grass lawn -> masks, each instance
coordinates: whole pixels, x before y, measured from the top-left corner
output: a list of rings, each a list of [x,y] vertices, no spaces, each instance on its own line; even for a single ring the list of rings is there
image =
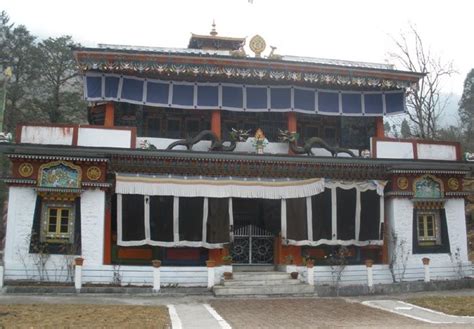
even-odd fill
[[[167,307],[163,306],[140,306],[118,305],[84,305],[32,304],[24,305],[16,304],[14,305],[0,305],[0,328],[20,327],[25,328],[36,328],[40,327],[57,328],[75,327],[90,328],[133,328],[171,328]]]
[[[407,302],[423,307],[443,312],[447,314],[465,316],[474,316],[474,296],[457,296],[447,297],[437,296],[435,297],[424,297],[411,299],[407,300]]]

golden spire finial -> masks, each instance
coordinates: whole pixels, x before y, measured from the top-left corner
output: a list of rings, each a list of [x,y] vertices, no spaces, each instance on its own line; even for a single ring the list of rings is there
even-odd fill
[[[213,20],[212,27],[212,31],[211,29],[210,35],[215,36],[219,33],[216,31],[216,27],[215,20]]]

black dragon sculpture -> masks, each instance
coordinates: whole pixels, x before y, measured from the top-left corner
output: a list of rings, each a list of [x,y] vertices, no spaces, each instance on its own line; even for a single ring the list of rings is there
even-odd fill
[[[210,151],[215,151],[232,152],[236,147],[238,141],[244,141],[248,138],[250,131],[232,129],[230,136],[229,145],[224,145],[225,141],[221,141],[213,131],[209,130],[205,130],[193,137],[186,139],[179,140],[172,143],[165,150],[171,150],[177,146],[186,146],[187,150],[192,150],[193,146],[197,143],[203,140],[210,140],[211,142]]]
[[[279,137],[282,142],[288,142],[291,150],[293,152],[296,154],[300,154],[315,155],[312,151],[312,147],[318,146],[327,150],[331,153],[333,157],[337,157],[339,153],[344,153],[349,155],[352,157],[357,157],[352,151],[348,149],[330,145],[322,139],[318,137],[312,137],[305,141],[303,146],[297,146],[296,143],[299,137],[299,133],[279,130]]]

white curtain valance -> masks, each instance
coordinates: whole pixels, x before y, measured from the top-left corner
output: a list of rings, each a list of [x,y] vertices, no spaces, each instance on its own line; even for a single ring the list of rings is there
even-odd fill
[[[167,195],[181,197],[201,197],[224,198],[232,197],[247,198],[279,199],[300,198],[308,197],[323,192],[325,188],[335,188],[350,189],[355,188],[361,192],[369,190],[376,190],[379,195],[383,196],[386,181],[371,180],[367,181],[337,181],[320,178],[315,178],[302,180],[282,179],[267,179],[259,178],[253,179],[229,177],[201,177],[136,175],[116,173],[116,194]]]
[[[134,175],[116,174],[116,193],[121,194],[164,195],[171,195],[179,197],[201,197],[224,198],[232,197],[247,198],[281,199],[305,197],[321,193],[324,189],[324,179],[318,178],[304,180],[276,179],[250,179],[229,177],[221,178],[206,177],[166,176]]]
[[[288,239],[284,242],[288,245],[303,246],[311,246],[315,247],[321,245],[337,245],[348,246],[352,245],[357,246],[364,246],[375,245],[379,246],[383,245],[383,240],[369,240],[365,241],[353,240],[335,240],[321,239],[316,241],[304,240],[298,240],[300,241]]]

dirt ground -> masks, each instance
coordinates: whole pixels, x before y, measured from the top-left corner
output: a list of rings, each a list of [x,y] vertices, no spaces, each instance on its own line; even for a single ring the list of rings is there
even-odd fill
[[[410,299],[406,300],[410,303],[423,307],[431,309],[442,312],[448,314],[462,316],[474,316],[474,296],[438,296],[434,297],[425,297]]]
[[[40,304],[20,305],[16,305],[0,305],[0,327],[3,328],[66,328],[73,327],[90,328],[160,328],[171,328],[167,307],[163,306],[141,306],[119,305],[76,305]]]

